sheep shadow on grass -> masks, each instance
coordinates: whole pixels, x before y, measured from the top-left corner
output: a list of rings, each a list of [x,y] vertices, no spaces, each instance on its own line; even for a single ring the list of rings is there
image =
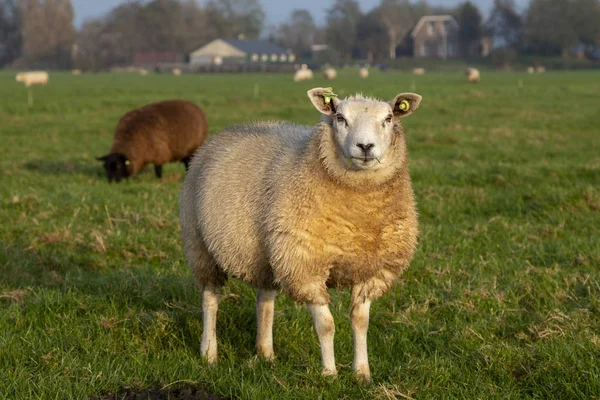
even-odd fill
[[[105,172],[101,165],[95,161],[91,160],[85,160],[81,159],[77,160],[52,160],[34,159],[25,163],[24,167],[28,170],[44,175],[68,175],[81,174],[95,178],[101,178],[105,176]]]
[[[48,160],[37,159],[28,161],[24,165],[25,169],[44,175],[50,175],[54,176],[63,175],[72,175],[81,174],[91,178],[96,178],[106,181],[106,173],[101,163],[95,160],[84,159],[74,160]],[[178,168],[169,165],[168,169],[161,179],[156,179],[153,166],[148,166],[137,173],[134,177],[128,178],[130,180],[135,180],[140,178],[154,180],[169,183],[182,181],[185,173],[185,171],[181,163],[176,163]]]

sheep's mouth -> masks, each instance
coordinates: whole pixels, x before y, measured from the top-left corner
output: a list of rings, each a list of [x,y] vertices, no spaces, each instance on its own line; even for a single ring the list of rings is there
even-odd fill
[[[374,161],[381,163],[379,159],[375,157],[370,157],[364,156],[366,157],[352,157],[352,159],[365,164],[370,163]]]
[[[351,157],[347,158],[348,167],[354,167],[354,169],[370,169],[374,168],[380,164],[382,164],[378,158],[365,156],[366,157]]]

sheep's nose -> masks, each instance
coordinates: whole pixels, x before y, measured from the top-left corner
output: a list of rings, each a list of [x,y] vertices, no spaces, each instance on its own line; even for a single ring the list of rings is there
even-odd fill
[[[360,148],[364,153],[364,154],[368,154],[370,151],[375,145],[372,143],[365,144],[361,143],[357,143],[356,146]]]

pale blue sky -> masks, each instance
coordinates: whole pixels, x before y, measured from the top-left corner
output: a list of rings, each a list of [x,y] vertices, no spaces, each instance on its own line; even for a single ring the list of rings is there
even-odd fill
[[[325,18],[325,10],[331,6],[334,0],[261,0],[261,3],[267,15],[267,25],[275,25],[287,19],[293,9],[300,8],[304,8],[310,10],[317,23],[322,23]],[[75,25],[80,28],[82,22],[86,19],[103,15],[113,7],[119,4],[126,3],[128,0],[72,0],[75,13]],[[471,0],[478,6],[486,17],[489,12],[494,0]],[[453,6],[465,0],[428,0],[431,5]],[[380,0],[358,0],[363,11],[367,11],[379,4]],[[529,0],[516,0],[516,3],[520,10],[524,9],[528,5]],[[200,1],[201,5],[206,1]]]

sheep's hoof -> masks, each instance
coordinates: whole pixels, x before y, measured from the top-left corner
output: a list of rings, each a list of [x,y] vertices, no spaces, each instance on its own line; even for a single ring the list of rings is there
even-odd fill
[[[266,361],[271,362],[274,360],[274,355],[273,348],[269,349],[258,347],[257,352],[258,357]]]
[[[217,353],[216,351],[205,351],[207,352],[203,352],[202,356],[209,366],[209,367],[214,365],[218,362],[218,358]]]
[[[337,370],[335,369],[323,368],[321,372],[322,376],[326,377],[330,377],[338,375],[337,374]]]
[[[371,377],[370,370],[368,365],[367,365],[356,368],[354,372],[357,380],[362,383],[362,384],[367,385],[371,382]]]

